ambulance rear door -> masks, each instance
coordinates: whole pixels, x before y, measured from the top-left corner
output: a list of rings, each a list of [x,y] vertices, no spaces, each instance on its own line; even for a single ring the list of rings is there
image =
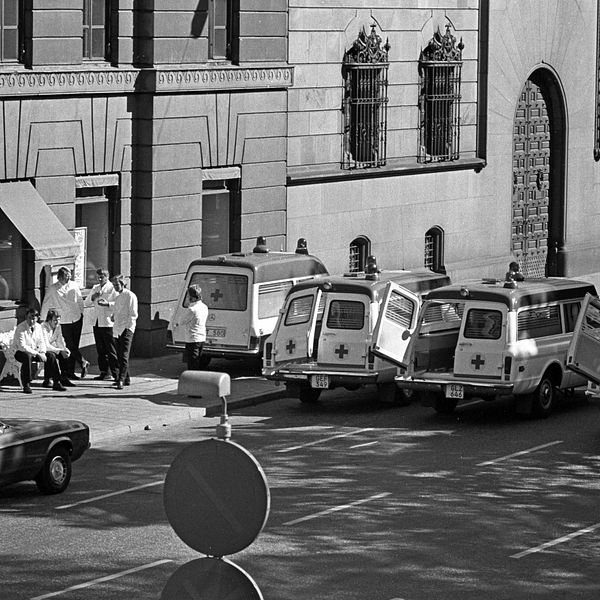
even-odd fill
[[[415,330],[418,318],[420,302],[419,297],[410,291],[389,281],[383,294],[378,318],[374,329],[372,350],[374,354],[404,368],[408,366],[408,348],[411,335]]]
[[[359,293],[353,294],[346,293],[342,294],[328,293],[323,320],[318,343],[317,361],[319,365],[332,365],[338,367],[355,367],[366,368],[368,345],[370,339],[369,330],[370,316],[369,318],[370,299],[368,295]]]
[[[585,377],[596,384],[600,384],[600,299],[588,293],[585,297],[577,320],[567,354],[567,368]]]
[[[317,286],[293,292],[289,295],[280,315],[276,328],[272,335],[273,343],[273,359],[274,365],[292,361],[308,360],[313,354],[315,335],[315,329],[318,318],[322,318],[323,306],[323,298],[321,290]]]

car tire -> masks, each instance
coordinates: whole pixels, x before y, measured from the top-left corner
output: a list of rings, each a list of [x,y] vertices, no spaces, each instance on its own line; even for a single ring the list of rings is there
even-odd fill
[[[454,411],[457,405],[457,399],[449,398],[440,395],[436,395],[434,402],[434,407],[435,411],[439,414],[447,415],[451,415]]]
[[[299,400],[303,403],[311,404],[317,402],[323,389],[312,388],[308,386],[301,386],[298,394]]]
[[[67,448],[63,446],[53,447],[48,454],[41,470],[36,477],[35,481],[38,488],[43,494],[55,494],[63,492],[68,486],[71,478],[72,471],[72,467],[70,454]]]
[[[555,390],[552,378],[546,373],[545,373],[537,387],[530,397],[531,399],[531,408],[533,416],[540,418],[547,418],[552,411],[555,397]]]

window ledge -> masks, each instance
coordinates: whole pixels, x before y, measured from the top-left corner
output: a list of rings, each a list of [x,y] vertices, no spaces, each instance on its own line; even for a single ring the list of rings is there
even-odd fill
[[[385,166],[373,168],[349,169],[342,169],[336,165],[316,166],[287,167],[287,184],[291,186],[329,182],[402,176],[430,173],[469,170],[481,171],[486,165],[486,160],[479,158],[463,158],[454,161],[423,163],[418,163],[413,159],[405,159],[389,160]]]

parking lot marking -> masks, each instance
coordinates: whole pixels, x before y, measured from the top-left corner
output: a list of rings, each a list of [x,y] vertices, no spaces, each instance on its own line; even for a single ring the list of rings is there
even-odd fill
[[[334,507],[309,515],[283,523],[282,525],[287,526],[310,520],[329,514],[343,510],[378,499],[385,497],[391,494],[390,492],[385,492],[346,504]]]
[[[518,456],[527,454],[542,449],[555,445],[563,443],[562,439],[544,444],[527,449],[494,459],[477,464],[476,466],[485,466],[497,463]]]
[[[55,597],[69,593],[73,591],[88,588],[100,583],[103,583],[109,581],[134,573],[145,570],[168,563],[174,562],[169,559],[164,559],[158,561],[137,567],[125,570],[115,574],[99,578],[86,582],[72,586],[56,592],[53,592],[32,598],[29,600],[43,600]]]
[[[299,445],[277,450],[276,453],[285,453],[323,443],[335,439],[342,438],[373,430],[373,428],[365,428],[354,431],[342,434],[332,436],[311,442]]]
[[[596,523],[596,524],[586,527],[551,541],[544,543],[540,545],[518,553],[510,556],[513,558],[521,558],[527,555],[539,552],[551,547],[570,541],[570,540],[594,531],[600,527],[600,523]]]
[[[80,505],[94,502],[105,499],[111,497],[135,491],[146,488],[152,487],[157,485],[161,485],[164,483],[164,479],[156,482],[149,483],[118,491],[105,494],[73,503],[56,507],[56,510],[62,510],[74,507]]]

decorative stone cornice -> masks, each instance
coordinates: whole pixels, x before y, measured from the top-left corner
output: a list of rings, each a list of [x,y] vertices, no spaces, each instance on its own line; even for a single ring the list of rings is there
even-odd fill
[[[0,98],[10,96],[92,95],[164,92],[215,91],[233,89],[247,89],[286,88],[293,85],[293,67],[249,67],[216,67],[143,69],[127,68],[102,69],[84,68],[69,68],[40,71],[16,70],[4,72],[0,69]]]

